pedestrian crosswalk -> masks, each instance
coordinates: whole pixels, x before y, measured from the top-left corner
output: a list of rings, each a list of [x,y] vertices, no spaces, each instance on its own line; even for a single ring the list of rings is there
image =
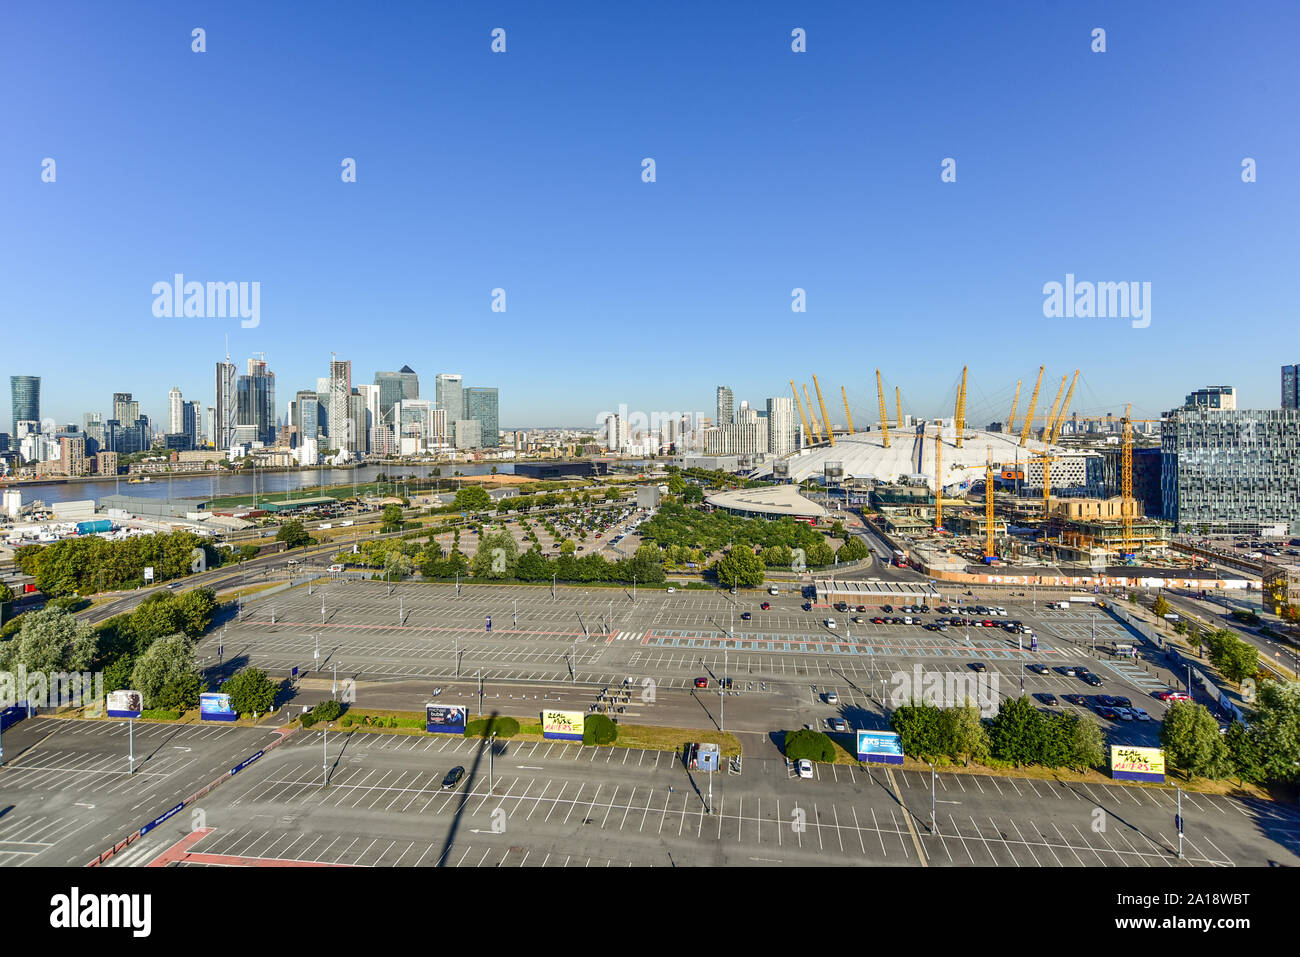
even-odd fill
[[[609,641],[642,641],[645,637],[645,631],[618,631],[610,637]]]

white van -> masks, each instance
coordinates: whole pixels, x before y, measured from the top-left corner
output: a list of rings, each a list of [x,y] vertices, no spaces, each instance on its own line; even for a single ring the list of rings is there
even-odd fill
[[[769,595],[776,596],[779,594],[779,590],[777,586],[770,586],[768,590]]]
[[[837,629],[837,624],[835,618],[827,618],[824,623],[827,628],[833,630]]]

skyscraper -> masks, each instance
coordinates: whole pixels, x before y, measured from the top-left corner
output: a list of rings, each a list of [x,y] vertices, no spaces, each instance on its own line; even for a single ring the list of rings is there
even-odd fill
[[[494,448],[499,445],[498,389],[494,387],[468,387],[463,390],[466,419],[479,421],[482,427],[480,440],[483,447]]]
[[[350,398],[352,390],[351,381],[351,361],[332,360],[330,364],[330,374],[328,384],[327,423],[329,446],[337,450],[342,450],[350,448],[349,424],[351,420]]]
[[[238,377],[236,385],[236,415],[235,432],[240,441],[259,441],[268,445],[273,444],[276,438],[275,403],[275,374],[269,370],[265,360],[249,358],[248,363],[248,374]]]
[[[228,450],[232,444],[236,418],[236,386],[237,368],[227,357],[226,361],[216,363],[214,419],[212,428],[214,447],[219,450]]]
[[[375,376],[375,385],[380,386],[379,414],[387,424],[392,424],[392,409],[395,402],[419,399],[419,385],[418,376],[408,365],[404,365],[398,372],[377,372]]]
[[[128,393],[113,393],[113,399],[114,419],[121,423],[124,427],[135,423],[140,417],[138,401],[133,401],[132,394]]]
[[[1300,409],[1300,365],[1283,365],[1281,371],[1282,397],[1281,405],[1282,409]]]
[[[734,424],[734,395],[732,390],[725,386],[718,386],[717,391],[717,411],[716,426]]]
[[[442,410],[446,411],[449,425],[460,419],[464,418],[464,407],[463,384],[462,376],[458,374],[441,374],[436,377],[435,384],[435,407]]]
[[[181,427],[181,432],[189,437],[190,443],[190,448],[198,448],[201,443],[201,419],[202,409],[198,402],[186,400],[182,402]]]
[[[176,385],[169,391],[168,402],[168,422],[167,433],[178,434],[184,432],[183,414],[182,405],[183,400],[181,390]]]
[[[11,400],[14,426],[11,435],[18,436],[17,423],[21,421],[40,421],[40,377],[36,376],[15,375],[11,377]]]
[[[768,452],[774,455],[786,455],[795,451],[796,433],[793,399],[789,397],[773,397],[766,400],[768,424]]]

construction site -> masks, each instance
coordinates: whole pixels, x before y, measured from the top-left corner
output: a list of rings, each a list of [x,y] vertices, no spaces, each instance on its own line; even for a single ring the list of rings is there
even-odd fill
[[[801,485],[812,495],[823,495],[829,507],[861,507],[864,517],[893,544],[901,560],[930,573],[1030,573],[1055,568],[1067,575],[1126,578],[1142,567],[1191,574],[1202,564],[1200,559],[1170,552],[1170,525],[1159,518],[1159,419],[1135,419],[1127,406],[1123,415],[1082,415],[1071,411],[1081,372],[1063,374],[1050,406],[1045,403],[1044,366],[1040,366],[1022,410],[1022,380],[1016,382],[1005,420],[974,428],[967,423],[968,369],[963,366],[949,416],[935,418],[906,413],[900,387],[894,387],[892,416],[885,382],[878,368],[874,376],[879,419],[861,431],[854,424],[848,390],[841,386],[846,425],[832,424],[818,378],[813,375],[813,394],[789,381],[801,428],[799,449],[752,470],[751,477]],[[986,395],[981,408],[986,414],[991,403]]]

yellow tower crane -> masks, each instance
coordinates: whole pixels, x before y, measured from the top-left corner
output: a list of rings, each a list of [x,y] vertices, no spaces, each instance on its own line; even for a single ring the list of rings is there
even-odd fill
[[[986,449],[985,492],[985,509],[986,531],[985,555],[988,559],[996,557],[994,542],[994,500],[993,495],[994,475],[991,457],[991,444]]]
[[[956,431],[955,446],[962,449],[965,420],[965,406],[967,375],[967,367],[963,366],[962,380],[958,392],[954,419]]]
[[[935,447],[935,531],[943,531],[942,513],[943,504],[942,499],[943,494],[942,471],[942,446],[941,442],[942,420],[936,420]]]
[[[793,380],[789,380],[792,391],[802,422],[805,445],[811,445],[813,441],[810,430],[807,416],[805,413]]]
[[[1073,395],[1079,375],[1080,370],[1076,369],[1064,402],[1057,414],[1055,421],[1049,424],[1047,444],[1054,444],[1058,437]]]
[[[896,402],[897,428],[902,429],[903,427],[903,417],[901,409],[901,389],[896,385]]]
[[[854,434],[855,431],[846,391],[844,386],[842,386],[842,394],[846,415],[848,430],[850,435]]]
[[[1004,431],[1009,435],[1013,430],[1014,426],[1022,380],[1018,380],[1013,399],[1013,403],[1006,427]]]
[[[815,374],[813,375],[814,386],[817,393],[825,431],[831,447],[835,447],[835,439],[821,389]]]
[[[876,372],[880,418],[880,422],[883,435],[883,448],[890,448],[890,442],[888,426],[888,419],[880,370],[878,368]]]
[[[1039,393],[1045,366],[1040,366],[1036,382],[1031,397],[1022,429],[1019,441],[1019,446],[1024,447],[1026,444],[1033,420],[1033,415]]]
[[[802,387],[809,414],[814,435],[816,441],[823,441],[822,428],[817,418],[815,409],[805,382]]]

